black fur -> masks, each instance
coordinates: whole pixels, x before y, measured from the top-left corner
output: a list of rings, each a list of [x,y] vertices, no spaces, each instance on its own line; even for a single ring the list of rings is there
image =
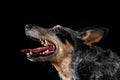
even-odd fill
[[[110,50],[105,50],[99,47],[93,45],[94,42],[98,42],[101,37],[101,34],[105,33],[104,34],[102,37],[104,37],[108,31],[107,29],[103,28],[100,29],[96,28],[90,28],[77,31],[75,31],[69,28],[63,27],[56,27],[49,29],[40,28],[35,26],[33,26],[33,32],[37,31],[35,32],[37,33],[32,34],[32,28],[30,33],[29,31],[31,30],[26,30],[26,34],[29,34],[27,35],[40,39],[38,38],[42,37],[40,38],[45,37],[45,34],[49,34],[50,37],[56,36],[53,38],[55,38],[60,41],[56,44],[63,43],[63,46],[58,46],[62,48],[67,45],[66,40],[72,45],[68,45],[71,46],[75,49],[70,52],[69,53],[70,54],[72,55],[71,59],[72,61],[70,63],[70,67],[72,67],[72,72],[71,70],[72,75],[72,79],[68,79],[71,80],[120,80],[120,58],[117,54],[113,52],[109,49]],[[39,58],[35,59],[35,61],[48,60],[47,57],[45,58],[40,57],[40,60]],[[63,54],[60,55],[65,55],[68,54],[67,52],[63,51]],[[56,55],[61,52],[58,52],[56,54],[52,56],[52,57],[56,57],[55,55]],[[69,50],[68,47],[66,50]],[[38,33],[39,35],[40,37],[38,37]],[[35,36],[36,34],[37,36],[37,37]],[[51,42],[53,40],[52,38]],[[88,40],[86,39],[89,38]],[[96,39],[97,41],[94,40]],[[88,33],[87,31],[88,29]],[[97,35],[98,37],[96,37]],[[100,38],[98,38],[99,36]],[[60,56],[56,56],[58,57]],[[54,58],[56,59],[58,58]],[[90,42],[91,41],[93,42]]]
[[[62,30],[58,33],[56,34],[60,39],[63,43],[65,43],[65,39],[67,39],[75,48],[75,50],[73,54],[71,55],[73,55],[71,64],[74,69],[75,69],[75,73],[74,73],[76,76],[75,80],[120,80],[120,58],[115,54],[117,53],[115,53],[110,50],[103,50],[102,48],[95,46],[94,45],[91,49],[89,46],[83,44],[83,41],[77,38],[77,34],[74,34],[76,33],[72,30],[67,29],[69,28],[61,28],[65,30]],[[78,58],[78,61],[75,59]]]

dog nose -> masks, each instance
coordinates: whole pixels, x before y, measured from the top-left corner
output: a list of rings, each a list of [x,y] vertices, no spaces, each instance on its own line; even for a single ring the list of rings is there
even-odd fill
[[[26,30],[30,30],[32,27],[32,25],[30,24],[26,24],[25,27]]]

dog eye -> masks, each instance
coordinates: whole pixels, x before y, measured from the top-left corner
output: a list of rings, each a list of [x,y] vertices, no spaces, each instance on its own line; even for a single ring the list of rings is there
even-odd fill
[[[81,37],[85,37],[86,36],[86,32],[81,32],[80,35]]]
[[[57,27],[56,28],[52,28],[48,30],[51,32],[60,32],[61,30],[61,28]]]
[[[60,32],[61,29],[58,27],[57,27],[52,30],[55,32]]]

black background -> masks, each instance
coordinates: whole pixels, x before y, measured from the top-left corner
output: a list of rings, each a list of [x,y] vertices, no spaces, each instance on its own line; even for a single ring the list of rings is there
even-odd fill
[[[109,32],[107,36],[101,41],[97,44],[96,45],[101,47],[104,49],[110,49],[115,52],[120,56],[120,46],[119,48],[120,42],[120,16],[116,16],[119,10],[119,6],[116,4],[109,4],[108,2],[103,5],[102,4],[98,5],[97,3],[92,6],[92,4],[88,5],[89,3],[82,4],[78,3],[73,9],[73,4],[71,4],[65,3],[64,8],[62,4],[56,4],[60,2],[50,4],[49,2],[42,5],[42,3],[38,2],[38,4],[31,2],[33,4],[29,4],[26,0],[26,4],[23,0],[21,3],[17,1],[14,5],[12,3],[16,2],[12,0],[8,6],[7,2],[9,1],[5,1],[4,4],[0,4],[0,19],[1,23],[0,27],[1,37],[1,46],[2,48],[0,60],[1,58],[3,62],[0,66],[3,72],[4,73],[1,73],[6,75],[2,77],[5,78],[11,78],[16,80],[20,79],[24,80],[26,77],[26,80],[32,79],[37,80],[35,79],[44,80],[59,80],[57,73],[57,72],[53,66],[48,62],[38,62],[34,63],[29,61],[26,59],[26,55],[20,52],[21,49],[25,48],[32,47],[31,43],[25,35],[24,29],[26,24],[34,24],[42,27],[49,28],[54,26],[58,24],[62,25],[62,26],[71,28],[75,30],[78,30],[83,28],[92,26],[97,27],[105,27],[109,29]],[[114,16],[108,14],[113,13],[114,13]],[[97,7],[95,6],[99,6],[99,8]],[[117,8],[113,8],[113,6],[115,7]],[[67,4],[70,6],[65,5]],[[53,6],[53,7],[50,6],[54,5]],[[101,15],[105,14],[104,15],[104,16]],[[22,4],[25,3],[24,5]],[[77,6],[80,5],[82,6]]]
[[[5,0],[5,1],[0,3],[0,27],[1,37],[0,36],[1,43],[1,48],[0,57],[1,61],[0,66],[2,70],[1,71],[1,75],[5,75],[0,77],[7,78],[7,80],[11,78],[17,80],[21,79],[22,80],[27,80],[31,79],[38,80],[59,80],[57,73],[57,72],[53,66],[48,62],[39,62],[33,63],[26,59],[26,55],[20,52],[21,49],[25,48],[32,47],[32,44],[25,35],[24,29],[26,24],[34,24],[42,27],[49,28],[59,24],[63,26],[71,28],[75,30],[78,30],[83,28],[92,26],[97,27],[105,27],[109,29],[109,32],[107,36],[101,41],[97,44],[96,45],[101,47],[104,49],[110,49],[115,52],[120,56],[120,46],[119,48],[120,42],[120,16],[115,16],[120,13],[119,12],[119,3],[117,4],[112,2],[112,4],[109,3],[110,1],[106,3],[102,1],[102,4],[99,2],[91,4],[86,2],[84,4],[79,2],[77,3],[79,4],[69,4],[67,1],[66,3],[62,2],[63,3],[58,2],[56,3],[49,1],[52,3],[46,2],[43,4],[40,2],[37,3],[39,4],[33,3],[31,0],[31,4],[27,2],[30,2],[30,0],[25,2],[25,1],[14,1],[10,1]],[[113,12],[114,16],[109,14],[112,14]],[[64,3],[64,7],[63,4]]]
[[[16,71],[16,75],[17,74],[21,76],[20,78],[24,78],[25,75],[27,78],[31,78],[43,80],[59,80],[58,77],[57,72],[53,66],[48,62],[38,62],[34,63],[29,61],[26,59],[26,55],[20,52],[21,49],[25,48],[32,47],[29,40],[26,38],[24,30],[25,25],[31,23],[29,24],[33,24],[47,28],[53,27],[54,26],[58,24],[62,25],[63,26],[71,28],[75,30],[78,30],[83,28],[92,26],[97,27],[105,27],[109,29],[109,32],[107,36],[101,41],[97,44],[96,45],[101,47],[105,49],[111,49],[119,55],[120,55],[119,47],[120,43],[119,41],[120,41],[119,37],[120,33],[119,26],[120,28],[120,16],[84,16],[66,15],[63,16],[59,15],[45,15],[41,14],[37,15],[16,15],[13,22],[15,27],[15,38],[16,48],[15,46],[16,52],[11,55],[14,55],[14,62]]]

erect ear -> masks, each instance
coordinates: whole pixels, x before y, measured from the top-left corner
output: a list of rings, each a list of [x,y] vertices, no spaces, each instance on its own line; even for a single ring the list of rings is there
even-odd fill
[[[97,43],[98,42],[105,36],[108,31],[108,29],[106,28],[87,28],[89,29],[84,29],[79,31],[79,39],[83,40],[85,45],[92,46],[93,43]]]

